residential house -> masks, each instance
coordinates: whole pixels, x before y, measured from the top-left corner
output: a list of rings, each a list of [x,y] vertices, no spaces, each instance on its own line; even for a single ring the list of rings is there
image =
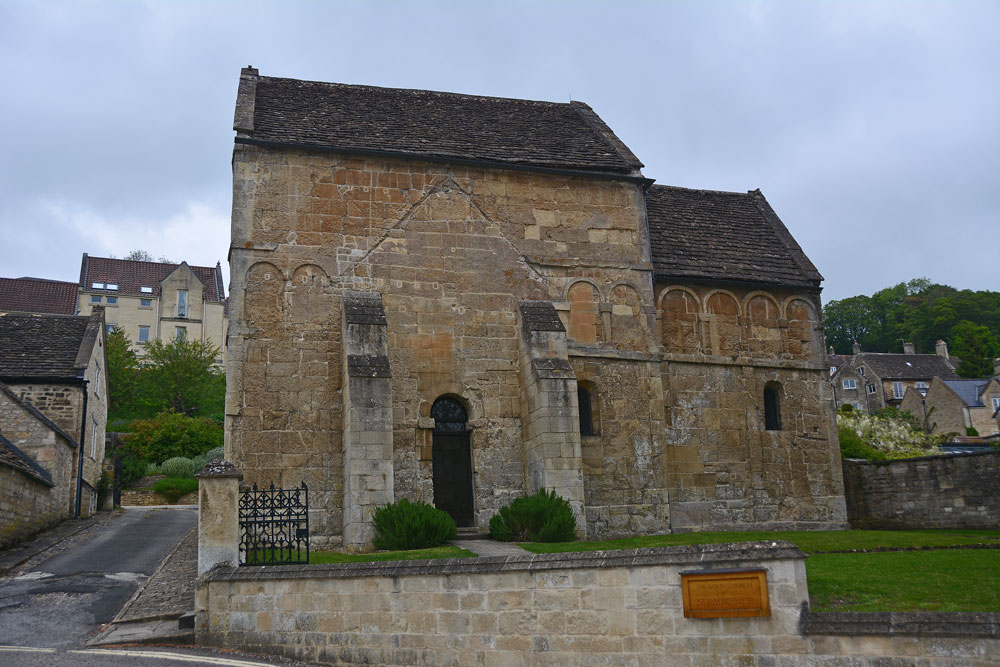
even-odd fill
[[[11,312],[28,312],[73,315],[77,313],[77,297],[78,287],[77,283],[35,278],[25,277],[23,278],[0,278],[0,313]]]
[[[84,253],[81,266],[78,300],[79,313],[86,315],[96,306],[103,306],[108,329],[116,325],[122,328],[133,344],[133,349],[142,357],[145,343],[154,340],[168,341],[179,338],[210,343],[220,348],[220,363],[224,363],[226,334],[228,322],[221,264],[214,267],[192,266],[183,261],[179,264],[94,257]]]
[[[955,372],[958,360],[949,356],[947,345],[944,341],[937,341],[936,354],[916,354],[912,343],[904,343],[904,354],[862,352],[856,342],[854,352],[832,375],[830,379],[837,410],[847,402],[867,414],[884,407],[900,407],[908,389],[913,388],[922,394],[927,392],[932,378],[959,379]]]
[[[653,185],[636,156],[589,106],[273,78],[246,67],[241,74],[235,119],[231,326],[227,372],[226,454],[252,483],[309,484],[312,537],[360,549],[370,546],[372,510],[399,497],[432,502],[466,526],[488,527],[490,518],[513,498],[545,487],[563,495],[576,513],[581,534],[604,536],[708,529],[842,527],[846,519],[837,435],[831,417],[819,294],[822,279],[760,191],[724,192]]]
[[[87,516],[96,509],[95,493],[103,459],[107,414],[107,371],[104,308],[97,308],[88,316],[11,313],[0,315],[0,382],[5,384],[9,393],[60,429],[74,445],[72,495],[73,515]],[[35,446],[28,439],[14,440],[9,433],[9,421],[0,418],[0,432],[26,453]],[[57,486],[62,489],[61,474],[53,469],[51,473]]]
[[[934,378],[924,395],[915,389],[908,389],[901,406],[921,419],[928,431],[936,433],[955,433],[962,436],[970,426],[981,436],[1000,434],[995,416],[1000,408],[1000,382],[997,378],[983,379],[950,379]]]

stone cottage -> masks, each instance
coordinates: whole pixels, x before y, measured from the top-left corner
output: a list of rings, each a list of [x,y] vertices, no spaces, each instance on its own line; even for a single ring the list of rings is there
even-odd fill
[[[107,413],[107,370],[104,311],[98,307],[88,316],[12,313],[0,314],[0,382],[4,383],[9,393],[53,425],[72,443],[73,448],[67,516],[89,516],[96,508],[96,488],[102,469]],[[11,419],[22,412],[16,405],[9,413],[0,414],[0,431],[11,441]],[[36,446],[29,436],[13,442],[26,452]],[[62,472],[51,468],[52,480],[59,486],[64,484]]]
[[[553,103],[271,78],[247,67],[241,74],[236,106],[226,453],[251,482],[309,486],[314,536],[356,549],[368,546],[374,507],[401,497],[433,502],[465,526],[485,527],[493,514],[513,498],[540,488],[554,489],[571,502],[581,532],[593,537],[707,529],[841,527],[846,517],[824,349],[819,296],[821,278],[760,192],[736,193],[657,186],[641,172],[642,164],[591,108],[582,102]]]

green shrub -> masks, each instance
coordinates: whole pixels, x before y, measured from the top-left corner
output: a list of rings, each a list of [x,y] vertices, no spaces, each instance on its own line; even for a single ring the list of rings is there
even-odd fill
[[[422,502],[412,503],[405,498],[376,509],[373,516],[373,521],[376,533],[373,543],[376,548],[387,550],[404,550],[436,547],[453,538],[457,533],[457,527],[453,519],[445,512]]]
[[[847,403],[842,405],[839,409],[840,412],[845,413],[849,413],[854,411],[853,405],[849,403]]]
[[[199,455],[191,459],[193,469],[195,474],[201,470],[205,466],[207,462],[205,455]]]
[[[968,426],[966,429],[966,436],[977,437],[979,436],[979,433],[977,429],[976,429],[972,426]]]
[[[157,464],[153,463],[149,463],[146,468],[144,475],[147,476],[152,476],[161,474],[160,468]]]
[[[165,460],[159,467],[161,472],[169,478],[192,478],[195,471],[194,463],[191,459],[183,457],[176,457]]]
[[[198,480],[190,477],[185,478],[173,477],[168,477],[157,482],[154,488],[155,491],[165,496],[169,503],[175,503],[182,497],[198,489]]]
[[[224,456],[224,451],[223,447],[215,447],[208,451],[205,455],[206,462],[211,462],[217,460],[221,460]]]
[[[159,463],[172,457],[191,457],[203,454],[214,448],[221,447],[223,440],[223,429],[209,419],[189,417],[166,409],[151,419],[135,420],[129,426],[130,432],[123,447],[135,456],[149,462]]]
[[[569,503],[553,491],[547,493],[544,489],[533,495],[519,498],[501,509],[490,521],[490,533],[493,538],[502,541],[560,542],[575,540],[576,535],[576,521]]]
[[[854,430],[847,426],[839,426],[838,433],[842,458],[846,458],[863,459],[872,461],[877,460],[886,460],[886,454],[878,449],[866,444],[862,438],[856,434]]]

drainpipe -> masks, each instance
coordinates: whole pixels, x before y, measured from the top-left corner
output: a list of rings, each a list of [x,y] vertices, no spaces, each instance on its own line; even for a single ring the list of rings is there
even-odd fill
[[[79,448],[78,467],[77,472],[75,505],[74,518],[80,518],[82,495],[83,465],[83,460],[85,453],[85,437],[87,428],[87,418],[88,390],[89,380],[83,379],[83,404]]]

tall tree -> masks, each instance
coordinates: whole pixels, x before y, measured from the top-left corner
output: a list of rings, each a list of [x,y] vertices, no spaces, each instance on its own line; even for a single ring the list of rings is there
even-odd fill
[[[142,362],[142,401],[149,414],[155,414],[168,406],[180,413],[192,416],[222,416],[225,393],[225,377],[216,364],[220,349],[210,343],[175,339],[166,344],[156,339],[147,344],[145,357]]]
[[[107,337],[106,345],[107,357],[108,391],[108,406],[109,418],[121,418],[130,416],[135,407],[136,391],[138,380],[139,366],[135,352],[131,349],[131,343],[126,333],[119,326],[115,325]]]
[[[955,372],[963,378],[986,378],[993,376],[993,359],[1000,355],[1000,343],[990,329],[984,325],[978,325],[965,319],[956,324],[952,332],[952,350],[961,360]]]

